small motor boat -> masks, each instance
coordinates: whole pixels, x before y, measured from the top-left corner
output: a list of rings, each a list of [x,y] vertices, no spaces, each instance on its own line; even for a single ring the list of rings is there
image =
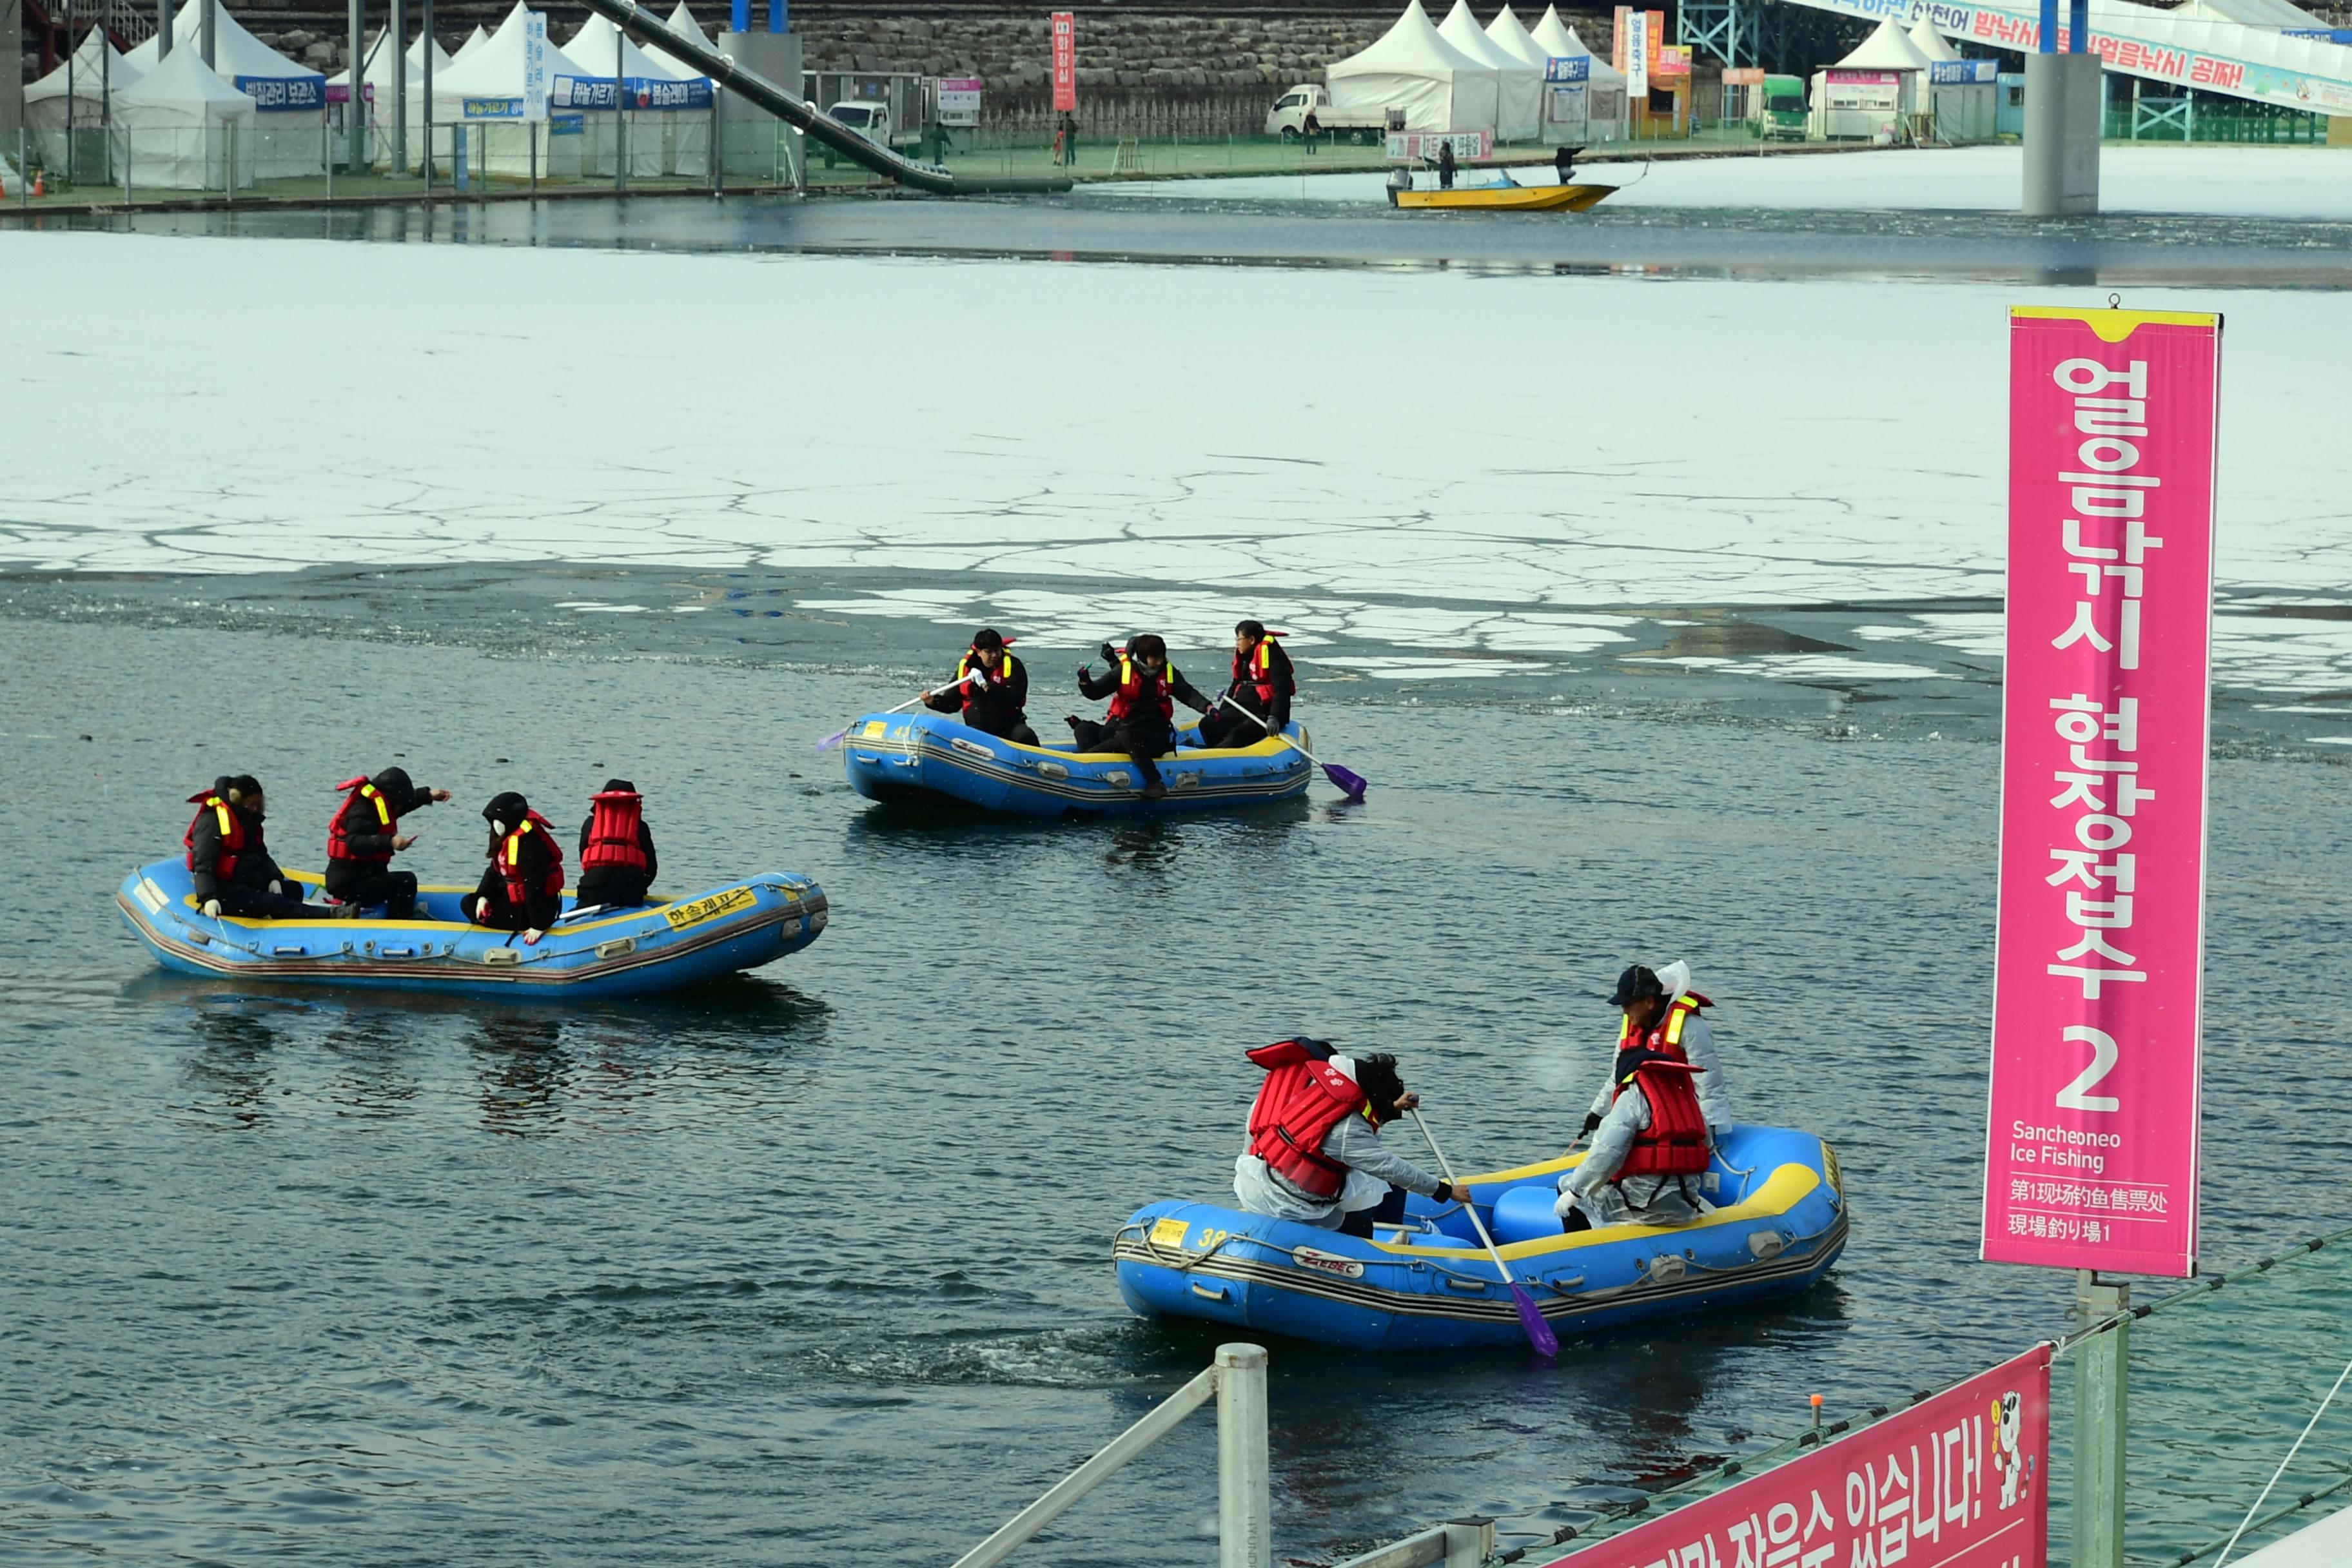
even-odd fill
[[[1145,799],[1136,763],[1124,752],[1077,753],[1070,743],[1028,747],[971,729],[952,716],[917,712],[868,714],[850,726],[843,748],[847,781],[857,793],[877,801],[952,803],[1023,816],[1120,816],[1182,812],[1298,798],[1308,789],[1313,768],[1299,748],[1270,737],[1244,748],[1201,749],[1197,727],[1176,732],[1177,751],[1156,761],[1168,793],[1160,799]],[[1312,749],[1307,731],[1294,721],[1283,733]]]
[[[166,969],[190,974],[549,1000],[641,996],[671,991],[728,973],[754,968],[808,946],[828,923],[828,900],[813,879],[779,872],[763,873],[690,898],[636,906],[579,908],[567,891],[566,911],[536,944],[466,921],[461,903],[469,888],[423,887],[412,920],[337,919],[334,905],[314,904],[315,919],[257,920],[204,914],[184,860],[174,858],[144,866],[127,876],[116,896],[122,916]],[[316,875],[291,873],[305,898],[320,891]]]
[[[1112,1253],[1121,1295],[1137,1314],[1194,1318],[1364,1351],[1440,1351],[1525,1343],[1514,1300],[1461,1205],[1412,1196],[1401,1227],[1379,1226],[1372,1240],[1208,1203],[1160,1202],[1139,1209],[1117,1234]],[[1512,1272],[1561,1337],[1650,1318],[1684,1315],[1801,1293],[1820,1279],[1843,1251],[1850,1223],[1836,1155],[1820,1138],[1790,1129],[1738,1125],[1722,1135],[1710,1171],[1696,1179],[1713,1211],[1685,1226],[1618,1226],[1564,1234],[1553,1211],[1558,1178],[1581,1162],[1580,1153],[1467,1180],[1472,1196]]]
[[[1508,184],[1443,189],[1391,189],[1391,203],[1399,208],[1531,212],[1547,211],[1585,212],[1620,188],[1612,185],[1581,184],[1524,186]]]

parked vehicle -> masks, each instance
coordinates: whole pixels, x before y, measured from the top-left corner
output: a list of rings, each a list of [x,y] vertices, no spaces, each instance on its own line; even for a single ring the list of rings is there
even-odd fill
[[[1382,142],[1391,126],[1392,111],[1383,108],[1335,109],[1327,88],[1318,84],[1298,84],[1288,88],[1268,110],[1265,124],[1265,134],[1293,142],[1306,135],[1306,121],[1310,113],[1315,117],[1318,132],[1333,139],[1369,146]],[[1402,112],[1394,114],[1397,129],[1402,129]]]
[[[1806,140],[1808,112],[1802,79],[1795,76],[1767,75],[1758,91],[1760,107],[1753,115],[1763,141],[1785,140],[1799,141]]]

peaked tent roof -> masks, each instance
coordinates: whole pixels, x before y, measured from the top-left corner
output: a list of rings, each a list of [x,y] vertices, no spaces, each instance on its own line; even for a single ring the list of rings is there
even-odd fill
[[[380,29],[370,40],[362,64],[362,83],[388,90],[392,80],[389,60],[383,58],[383,46],[387,33]],[[411,81],[421,81],[425,38],[421,33],[405,53],[406,75]],[[436,78],[454,62],[454,58],[435,40],[433,44]],[[343,85],[349,81],[349,68],[327,78],[329,85]]]
[[[102,27],[92,27],[68,61],[61,61],[54,70],[23,87],[23,102],[28,104],[70,95],[77,100],[96,102],[101,97],[102,86],[118,92],[136,83],[146,72],[112,47]]]
[[[1404,11],[1387,32],[1363,49],[1327,68],[1325,75],[1336,103],[1358,106],[1375,104],[1406,109],[1408,128],[1418,130],[1496,130],[1501,73],[1448,41],[1430,21],[1420,0],[1409,0]],[[1443,123],[1416,122],[1432,116],[1442,117]],[[1361,83],[1351,94],[1348,83]]]
[[[512,10],[483,44],[468,51],[463,59],[454,59],[446,71],[436,68],[435,90],[436,116],[444,98],[520,98],[524,92],[525,16],[529,8],[524,0],[518,0]],[[596,73],[584,68],[551,40],[546,47],[546,68],[551,89],[555,76],[593,77]]]
[[[1437,69],[1455,71],[1483,71],[1490,68],[1483,59],[1468,55],[1444,37],[1427,16],[1420,0],[1410,0],[1404,11],[1388,31],[1362,50],[1335,64],[1330,69],[1347,67],[1354,73],[1384,72],[1415,72]]]
[[[581,28],[562,46],[564,54],[593,75],[600,75],[609,80],[613,73],[616,40],[620,50],[621,74],[627,78],[669,79],[676,74],[649,57],[601,14],[593,12]]]
[[[691,14],[685,0],[680,0],[667,20],[670,28],[716,51],[715,42],[701,28]],[[694,79],[703,75],[699,69],[656,47],[645,51],[655,63],[680,79]]]
[[[215,56],[212,69],[224,79],[241,77],[271,79],[307,79],[323,81],[325,74],[303,65],[262,44],[238,22],[224,4],[215,4]],[[202,0],[185,0],[173,19],[174,56],[184,47],[200,55]],[[157,69],[159,37],[152,36],[124,57],[145,72]]]
[[[1935,28],[1928,14],[1923,12],[1907,35],[1915,46],[1931,62],[1955,61],[1964,58]]]
[[[489,34],[478,23],[472,32],[463,43],[454,56],[446,56],[436,59],[436,73],[443,64],[463,58],[488,40]]]
[[[1900,26],[1891,19],[1884,20],[1867,39],[1832,68],[1893,70],[1915,70],[1925,74],[1931,63]]]
[[[1507,5],[1486,29],[1486,36],[1495,46],[1522,61],[1541,69],[1546,68],[1551,57],[1519,21],[1513,11]]]
[[[1526,62],[1500,48],[1477,22],[1466,0],[1454,0],[1454,5],[1437,29],[1441,37],[1475,60],[1493,69],[1518,71],[1528,68]]]
[[[1560,18],[1556,4],[1549,6],[1544,16],[1531,31],[1531,37],[1547,53],[1548,58],[1571,58],[1581,56],[1593,61],[1589,69],[1589,81],[1601,86],[1624,87],[1627,79],[1609,60],[1593,55],[1572,28]]]
[[[1481,60],[1496,73],[1498,89],[1496,131],[1500,134],[1516,136],[1530,133],[1540,125],[1543,70],[1503,48],[1486,35],[1465,0],[1457,0],[1438,30],[1441,36],[1466,54]]]
[[[257,112],[254,100],[203,63],[198,47],[175,45],[170,56],[116,97],[119,105],[164,107],[192,110],[201,109],[205,121],[250,121]],[[227,19],[226,11],[216,9],[215,55],[221,56],[224,35],[218,22]]]

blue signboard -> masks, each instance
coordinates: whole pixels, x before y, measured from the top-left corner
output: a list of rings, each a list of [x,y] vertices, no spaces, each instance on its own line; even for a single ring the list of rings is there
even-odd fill
[[[1569,84],[1589,80],[1591,62],[1590,57],[1557,57],[1547,58],[1546,81],[1552,84]]]
[[[709,110],[712,103],[712,83],[707,77],[679,80],[641,78],[622,79],[618,86],[626,91],[628,108],[639,110]],[[556,75],[550,101],[557,107],[582,110],[610,111],[616,106],[616,79]]]
[[[497,120],[521,120],[524,116],[524,100],[520,98],[482,98],[467,97],[461,100],[461,117],[468,121]]]
[[[1931,85],[1946,85],[1991,83],[1996,79],[1998,62],[1992,59],[1970,59],[1967,60],[1931,62],[1929,75]]]
[[[325,105],[324,78],[319,75],[287,78],[236,76],[231,85],[254,100],[258,110],[265,112],[306,110],[315,112]]]
[[[585,133],[585,115],[582,113],[552,113],[549,119],[549,135],[553,136],[581,135]]]

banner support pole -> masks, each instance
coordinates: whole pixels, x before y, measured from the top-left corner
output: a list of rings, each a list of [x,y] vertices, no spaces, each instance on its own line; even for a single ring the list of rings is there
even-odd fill
[[[2102,1282],[2095,1270],[2076,1270],[2075,1314],[2082,1328],[2115,1318],[2114,1327],[2082,1342],[2076,1352],[2074,1449],[2073,1471],[2073,1568],[2124,1568],[2124,1523],[2126,1484],[2127,1391],[2130,1289],[2127,1282]]]

